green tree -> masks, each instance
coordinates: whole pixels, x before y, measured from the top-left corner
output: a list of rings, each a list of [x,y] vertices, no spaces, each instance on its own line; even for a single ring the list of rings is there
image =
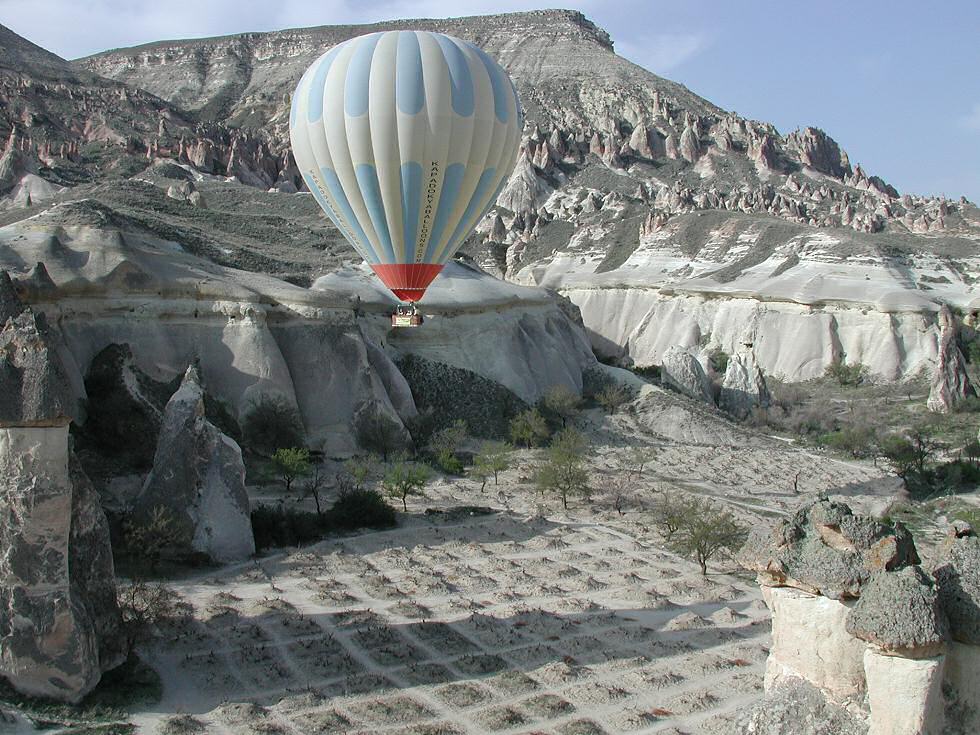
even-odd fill
[[[584,464],[584,453],[587,445],[584,437],[573,429],[565,429],[556,435],[547,451],[547,462],[538,469],[534,481],[542,493],[552,491],[558,493],[562,500],[563,508],[567,510],[569,497],[576,495],[588,495],[590,491],[589,482],[589,474]]]
[[[664,498],[659,524],[663,530],[668,547],[680,555],[692,557],[699,565],[702,576],[707,574],[707,562],[724,548],[733,553],[746,541],[747,533],[729,511],[720,509],[712,502],[701,499],[684,499]]]
[[[453,474],[459,474],[463,468],[462,462],[457,458],[456,453],[467,437],[468,429],[466,422],[460,419],[448,426],[434,433],[430,441],[430,447],[440,468],[444,471]]]
[[[573,419],[579,412],[579,407],[581,403],[581,398],[567,387],[563,385],[555,385],[548,389],[542,397],[539,403],[542,412],[546,418],[552,417],[561,423],[563,429],[567,428],[568,422]]]
[[[297,410],[282,396],[264,394],[252,402],[246,409],[242,424],[243,437],[247,446],[269,457],[277,448],[301,446],[304,442],[304,433],[302,421]]]
[[[537,409],[533,408],[520,413],[510,422],[509,431],[511,439],[515,444],[531,447],[540,445],[551,435],[546,421]]]
[[[876,435],[874,427],[857,425],[855,426],[844,426],[840,430],[823,435],[819,439],[820,443],[836,450],[847,453],[856,458],[867,457],[875,453]]]
[[[378,463],[376,458],[372,456],[364,457],[353,457],[345,462],[343,474],[349,479],[349,483],[354,490],[363,490],[367,482],[376,471],[378,467]]]
[[[276,450],[272,457],[273,466],[285,486],[286,494],[290,492],[292,484],[298,478],[308,475],[312,468],[310,461],[310,455],[308,449],[292,447],[294,448],[281,448]]]
[[[479,452],[474,459],[474,465],[481,472],[485,472],[485,477],[492,474],[496,486],[498,483],[498,476],[500,472],[505,471],[510,467],[510,457],[511,447],[500,441],[484,441],[480,446]]]
[[[853,387],[862,384],[868,379],[869,373],[868,367],[860,363],[848,364],[846,361],[846,356],[841,356],[829,364],[825,371],[825,376],[836,380],[841,387]]]
[[[428,468],[421,464],[411,463],[404,457],[400,457],[387,471],[382,482],[382,486],[387,494],[402,501],[404,511],[407,512],[407,497],[412,496],[424,496],[424,487],[430,475]]]

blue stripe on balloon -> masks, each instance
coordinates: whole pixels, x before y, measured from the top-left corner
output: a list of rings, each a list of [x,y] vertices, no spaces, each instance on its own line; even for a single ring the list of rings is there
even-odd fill
[[[407,162],[402,164],[400,182],[402,210],[402,217],[403,237],[405,245],[405,263],[415,263],[417,235],[421,203],[422,166],[416,162]]]
[[[491,82],[494,98],[495,115],[501,123],[507,123],[509,116],[507,97],[511,92],[508,88],[509,83],[499,65],[488,56],[484,50],[472,44],[468,44],[479,56],[485,67]]]
[[[467,207],[448,242],[449,246],[442,252],[445,260],[452,256],[456,246],[469,234],[473,226],[469,224],[475,214],[483,209],[489,209],[486,203],[487,191],[496,173],[495,168],[490,167],[483,172]],[[490,201],[491,206],[494,200]]]
[[[308,187],[318,202],[346,238],[354,237],[357,241],[354,245],[360,244],[360,253],[371,263],[378,263],[379,260],[373,251],[371,244],[353,212],[348,199],[335,172],[329,168],[320,167],[321,177],[333,200],[333,204],[323,196],[306,172],[303,175]],[[335,211],[334,205],[339,209],[344,219]]]
[[[336,46],[322,57],[313,74],[309,89],[307,100],[307,120],[311,124],[321,120],[323,112],[324,90],[327,75],[333,62],[341,50],[341,46]]]
[[[474,107],[474,86],[468,62],[465,55],[453,39],[441,34],[433,34],[442,52],[448,67],[450,76],[452,96],[452,106],[456,114],[466,118],[473,114]]]
[[[423,79],[423,70],[421,52],[417,35],[412,31],[400,31],[398,35],[396,62],[396,105],[403,114],[414,115],[419,113],[425,101],[425,93]]]
[[[381,246],[384,252],[378,254],[389,259],[385,262],[397,263],[394,253],[376,170],[374,165],[361,163],[355,166],[355,173],[362,196]]]
[[[441,240],[449,218],[455,206],[465,173],[465,165],[461,163],[454,163],[447,167],[444,175],[441,192],[436,214],[432,225],[430,237],[424,257],[423,262],[431,263],[437,245]]]
[[[378,32],[353,40],[356,46],[347,69],[344,89],[346,114],[351,117],[363,116],[367,111],[369,104],[369,83],[373,57],[375,49],[383,34]]]

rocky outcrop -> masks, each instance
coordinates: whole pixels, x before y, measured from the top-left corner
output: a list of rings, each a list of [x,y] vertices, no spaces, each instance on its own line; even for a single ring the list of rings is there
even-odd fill
[[[0,337],[0,517],[0,673],[21,693],[76,703],[98,683],[102,672],[119,664],[123,656],[119,636],[120,616],[116,601],[114,572],[107,523],[94,492],[70,450],[68,430],[73,391],[57,352],[49,342],[44,320],[25,306],[19,315],[10,315],[19,305],[10,295],[9,279],[0,276],[0,306],[8,316]]]
[[[939,314],[939,352],[932,378],[927,403],[929,410],[941,413],[949,413],[959,404],[968,398],[976,397],[976,392],[968,376],[964,357],[958,345],[955,319],[948,306],[943,305]]]
[[[205,418],[204,394],[198,368],[192,364],[187,370],[180,387],[167,403],[152,469],[135,504],[133,514],[137,522],[146,522],[163,507],[175,526],[168,554],[175,558],[187,558],[196,552],[215,562],[237,561],[252,555],[255,549],[250,520],[250,505],[245,485],[245,470],[240,449],[236,442],[219,430]]]
[[[713,405],[714,401],[710,382],[703,368],[697,358],[688,351],[679,347],[672,347],[664,354],[661,366],[661,381],[690,397]]]
[[[979,548],[968,526],[953,527],[933,576],[919,567],[912,539],[905,530],[852,514],[848,506],[821,500],[804,507],[770,534],[755,533],[740,553],[741,562],[756,572],[773,617],[773,640],[765,675],[766,696],[744,725],[765,724],[743,732],[774,733],[775,720],[764,712],[787,709],[779,700],[801,680],[824,700],[822,729],[840,717],[840,706],[863,721],[869,735],[929,735],[974,731],[980,669],[980,649],[969,640],[980,621],[980,611],[973,600]],[[962,638],[950,642],[950,632],[958,629]]]
[[[847,505],[823,499],[801,507],[791,519],[783,521],[773,529],[755,528],[740,553],[740,563],[758,574],[763,582],[770,586],[788,586],[830,599],[840,600],[859,597],[863,586],[878,572],[897,570],[920,562],[911,534],[900,522],[892,526],[867,517],[855,516]]]
[[[739,418],[744,418],[757,408],[768,408],[771,398],[764,374],[757,363],[751,346],[747,346],[729,357],[719,396],[719,408]]]

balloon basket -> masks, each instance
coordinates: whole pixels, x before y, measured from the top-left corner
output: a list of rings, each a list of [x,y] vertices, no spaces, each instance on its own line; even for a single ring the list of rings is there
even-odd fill
[[[422,315],[417,309],[414,302],[407,304],[402,304],[397,307],[394,313],[391,314],[391,326],[399,328],[406,327],[418,327],[423,323],[423,319]]]

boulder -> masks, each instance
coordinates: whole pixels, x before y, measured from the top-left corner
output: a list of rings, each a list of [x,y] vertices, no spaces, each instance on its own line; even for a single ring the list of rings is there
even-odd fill
[[[932,579],[918,566],[909,566],[897,571],[876,573],[861,591],[861,596],[848,615],[846,626],[849,633],[885,651],[914,654],[918,657],[934,655],[942,651],[948,636],[948,624]]]
[[[689,397],[714,405],[714,401],[710,382],[700,363],[691,353],[684,349],[673,345],[663,355],[661,366],[661,380]]]
[[[938,554],[938,561],[932,572],[937,584],[939,600],[949,620],[950,633],[953,640],[970,645],[980,645],[980,538],[969,527],[964,524],[952,527]]]
[[[719,397],[719,407],[738,418],[743,418],[750,414],[755,407],[767,408],[772,399],[763,373],[757,362],[753,351],[750,349],[730,355]]]
[[[166,554],[174,558],[184,558],[195,553],[202,554],[215,562],[231,562],[249,557],[255,551],[250,519],[250,505],[245,486],[245,470],[239,445],[205,418],[204,392],[196,364],[187,369],[180,387],[167,403],[152,468],[135,503],[134,518],[145,521],[160,507],[168,511],[175,525],[174,540]]]
[[[947,305],[942,305],[939,315],[939,350],[926,405],[932,412],[949,413],[960,403],[968,398],[977,396],[968,376],[964,357],[958,345],[954,318]]]
[[[739,560],[746,567],[758,573],[762,584],[773,586],[789,586],[836,599],[854,598],[860,596],[862,588],[876,572],[897,570],[920,562],[911,534],[901,523],[889,525],[867,517],[853,515],[849,506],[822,498],[801,507],[791,519],[783,521],[773,529],[755,529],[739,553]]]
[[[738,720],[735,732],[739,735],[867,735],[867,723],[844,707],[829,701],[819,689],[801,679],[795,678],[785,680],[778,686],[770,690]]]

